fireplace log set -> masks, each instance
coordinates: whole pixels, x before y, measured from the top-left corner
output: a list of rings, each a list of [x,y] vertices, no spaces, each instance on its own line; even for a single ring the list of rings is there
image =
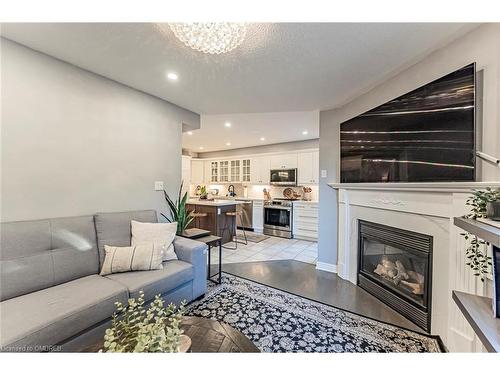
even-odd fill
[[[410,270],[406,270],[403,264],[400,260],[392,261],[385,256],[384,255],[373,272],[378,275],[392,282],[397,286],[400,284],[404,285],[410,289],[414,295],[424,295],[424,283],[425,279],[423,275],[415,271]]]

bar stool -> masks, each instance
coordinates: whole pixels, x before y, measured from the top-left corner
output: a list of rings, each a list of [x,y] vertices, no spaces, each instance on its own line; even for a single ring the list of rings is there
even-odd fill
[[[227,249],[236,250],[238,243],[247,245],[248,243],[245,230],[242,224],[242,211],[231,211],[225,213],[226,217],[230,220],[226,220],[225,226],[221,230],[221,237],[223,237],[226,230],[228,231],[231,236],[231,240],[233,240],[235,244],[235,247],[225,246],[221,246]],[[238,241],[237,234],[237,219],[239,218],[244,237],[244,242]],[[230,225],[227,224],[230,223]]]
[[[194,219],[195,225],[196,227],[201,229],[200,226],[200,219],[208,216],[208,213],[197,212],[193,212],[192,215],[192,216]]]

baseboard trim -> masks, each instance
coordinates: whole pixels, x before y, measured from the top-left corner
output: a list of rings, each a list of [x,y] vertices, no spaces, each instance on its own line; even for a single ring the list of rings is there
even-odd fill
[[[323,271],[334,273],[337,273],[337,265],[323,262],[317,262],[316,267],[316,269]]]

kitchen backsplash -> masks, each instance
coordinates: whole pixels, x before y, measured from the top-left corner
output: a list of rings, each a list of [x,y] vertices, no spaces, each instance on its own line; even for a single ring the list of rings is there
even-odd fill
[[[263,189],[267,189],[270,193],[272,198],[283,198],[283,192],[286,187],[282,187],[265,185],[256,185],[236,183],[229,183],[225,184],[215,184],[207,185],[208,191],[218,189],[218,196],[227,196],[229,185],[233,185],[237,197],[260,198],[264,198]],[[317,185],[310,185],[312,190],[311,195],[313,201],[318,201],[318,192],[319,190]],[[291,188],[302,196],[303,193],[302,186],[296,186]],[[190,185],[190,195],[195,197],[196,187],[199,185]]]

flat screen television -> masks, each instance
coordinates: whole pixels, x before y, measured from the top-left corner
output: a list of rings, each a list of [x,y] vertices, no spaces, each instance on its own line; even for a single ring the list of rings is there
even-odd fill
[[[341,159],[341,183],[386,182],[429,182],[452,181],[471,181],[475,179],[475,64],[471,64],[345,122],[340,127]]]

